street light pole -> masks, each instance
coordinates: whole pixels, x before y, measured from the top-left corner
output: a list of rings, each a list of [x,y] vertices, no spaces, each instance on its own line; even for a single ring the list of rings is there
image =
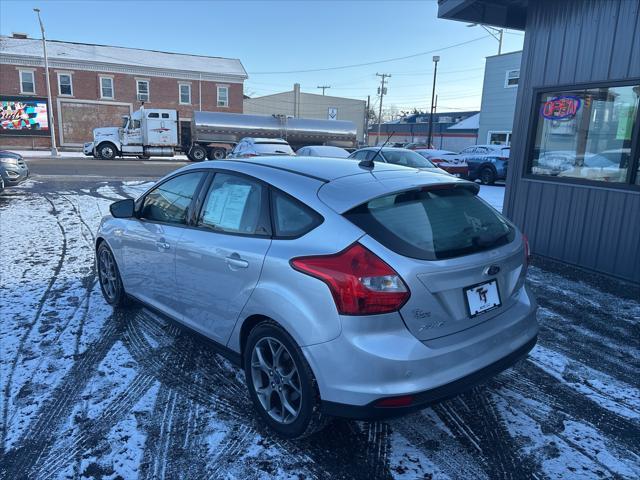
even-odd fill
[[[437,67],[440,57],[438,56],[433,56],[433,61],[435,65],[434,68],[434,72],[432,94],[431,105],[429,121],[428,142],[428,148],[431,148],[432,142],[433,122],[434,110],[435,90],[437,74]]]
[[[44,54],[45,74],[46,81],[48,110],[49,123],[49,127],[51,138],[51,157],[58,157],[58,152],[56,144],[55,131],[53,116],[52,101],[48,60],[46,45],[45,29],[40,16],[40,8],[34,8],[33,10],[37,15],[42,35],[43,50]]]

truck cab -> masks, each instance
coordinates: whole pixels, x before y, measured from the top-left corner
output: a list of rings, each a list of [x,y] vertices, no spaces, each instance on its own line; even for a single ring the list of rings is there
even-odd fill
[[[148,158],[152,156],[173,156],[178,145],[178,115],[176,110],[164,109],[148,109],[142,108],[127,116],[123,116],[123,122],[121,127],[105,127],[93,129],[93,144],[92,151],[95,158],[111,159],[117,156],[135,156],[141,158]],[[88,143],[85,147],[85,154],[89,149]]]

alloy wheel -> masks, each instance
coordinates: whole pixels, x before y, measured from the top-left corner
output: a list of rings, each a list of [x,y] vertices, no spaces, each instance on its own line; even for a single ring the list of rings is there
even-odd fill
[[[302,403],[302,392],[299,373],[292,356],[283,343],[273,337],[263,337],[254,346],[251,358],[251,381],[260,404],[273,420],[282,424],[289,424],[296,420],[301,411]]]
[[[108,299],[112,301],[116,299],[118,286],[117,272],[115,262],[111,253],[108,249],[104,249],[100,252],[99,259],[99,263],[98,267],[99,279],[104,292]]]

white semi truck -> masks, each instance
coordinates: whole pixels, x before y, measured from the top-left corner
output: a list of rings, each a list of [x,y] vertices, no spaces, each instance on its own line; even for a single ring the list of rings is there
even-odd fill
[[[180,129],[178,111],[169,109],[142,108],[123,118],[123,124],[119,127],[104,127],[93,129],[93,141],[84,145],[84,153],[98,158],[107,159],[129,156],[143,158],[162,156],[169,157],[179,153],[185,153],[191,161],[201,161],[207,159],[222,159],[243,137],[282,138],[287,140],[294,149],[309,145],[330,145],[352,148],[357,146],[355,125],[349,121],[304,119],[281,116],[268,116],[215,112],[194,112],[189,127]]]

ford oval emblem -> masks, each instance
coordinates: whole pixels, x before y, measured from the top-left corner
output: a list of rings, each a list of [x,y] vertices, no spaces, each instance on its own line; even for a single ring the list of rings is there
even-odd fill
[[[485,269],[485,274],[490,276],[497,275],[500,271],[500,267],[496,265],[492,265]]]

